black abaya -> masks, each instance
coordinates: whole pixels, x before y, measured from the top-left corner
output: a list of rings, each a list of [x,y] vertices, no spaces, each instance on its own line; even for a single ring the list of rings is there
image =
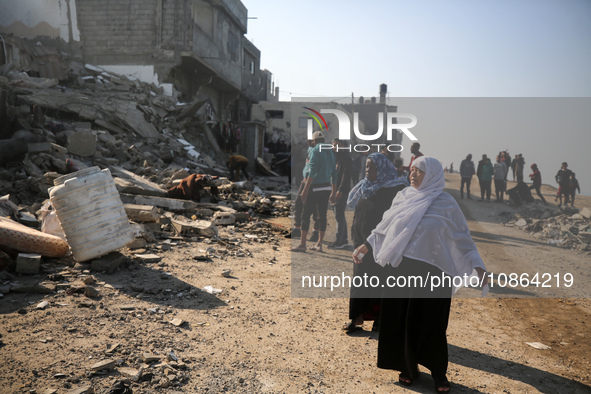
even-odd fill
[[[382,219],[383,214],[391,205],[393,200],[397,193],[405,187],[405,184],[393,187],[379,189],[373,196],[367,199],[361,199],[356,206],[351,231],[354,247],[356,248],[363,244],[372,231]],[[352,286],[350,294],[349,315],[350,320],[354,320],[362,314],[365,321],[376,320],[379,314],[382,290],[381,288],[374,289],[358,288]],[[370,250],[364,257],[361,264],[354,264],[353,275],[361,277],[365,275],[369,277],[374,276],[382,276],[385,269],[376,263]]]
[[[381,315],[380,334],[378,346],[378,368],[397,370],[412,379],[416,378],[417,364],[422,365],[430,370],[432,375],[436,377],[445,376],[448,364],[448,356],[446,332],[449,318],[452,290],[450,282],[450,286],[436,288],[433,293],[429,287],[425,289],[409,288],[388,288],[384,293],[381,309]],[[442,271],[430,264],[404,257],[399,266],[395,269],[388,265],[385,274],[397,277],[404,276],[419,275],[424,278],[442,275]]]

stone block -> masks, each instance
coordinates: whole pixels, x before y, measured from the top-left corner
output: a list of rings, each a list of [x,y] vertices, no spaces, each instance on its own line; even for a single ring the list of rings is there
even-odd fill
[[[122,264],[125,259],[125,256],[119,253],[111,253],[106,255],[92,261],[91,264],[91,270],[98,271],[112,271],[118,268]]]
[[[51,153],[52,151],[51,143],[47,142],[43,142],[39,143],[27,143],[28,153],[38,153],[40,152]]]
[[[248,212],[238,212],[234,214],[234,215],[236,219],[236,222],[248,222],[250,218],[250,216]]]
[[[16,260],[16,269],[15,269],[17,273],[30,274],[36,274],[39,272],[41,259],[41,255],[31,254],[19,253]]]
[[[51,148],[53,153],[59,154],[62,155],[66,155],[68,152],[67,148],[66,148],[54,143],[51,143]]]
[[[157,255],[153,254],[137,254],[134,256],[140,258],[143,262],[148,263],[153,263],[161,261],[161,257]]]
[[[133,221],[142,223],[145,222],[156,222],[159,217],[158,209],[154,206],[133,204],[124,204],[125,211],[128,217]]]
[[[87,386],[83,386],[76,388],[75,388],[67,392],[67,394],[94,394],[95,392],[92,386],[90,385],[85,385]]]
[[[109,370],[113,369],[116,365],[116,360],[108,359],[96,363],[92,366],[91,367],[92,370],[97,371],[105,370]]]
[[[143,353],[141,357],[144,362],[147,363],[157,362],[160,361],[161,357],[157,355],[148,353]]]
[[[231,225],[235,223],[236,222],[236,218],[234,214],[222,212],[216,212],[214,215],[214,223],[217,225]]]
[[[72,134],[68,139],[68,144],[67,148],[70,153],[86,157],[91,156],[96,152],[96,148],[97,144],[95,134],[89,131],[80,131]]]

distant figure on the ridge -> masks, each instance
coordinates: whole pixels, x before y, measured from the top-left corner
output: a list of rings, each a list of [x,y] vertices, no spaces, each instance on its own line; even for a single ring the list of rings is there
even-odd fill
[[[533,173],[529,175],[533,182],[532,187],[531,185],[530,189],[535,189],[538,195],[544,204],[546,204],[546,201],[542,194],[540,189],[542,184],[541,174],[537,166],[535,163],[531,165],[531,169]]]
[[[453,161],[450,165],[449,170],[450,173],[453,173]]]
[[[575,196],[577,189],[580,195],[580,188],[579,183],[575,176],[575,172],[572,172],[571,175],[569,188],[571,201],[571,207],[574,207]]]
[[[472,161],[472,154],[468,154],[465,159],[461,162],[460,169],[461,180],[460,193],[462,200],[464,194],[463,190],[465,184],[466,186],[467,199],[471,199],[470,192],[470,188],[471,180],[475,172],[474,164]]]
[[[562,199],[563,194],[564,196],[564,204],[567,205],[569,201],[570,192],[569,187],[570,189],[570,180],[572,173],[572,171],[568,169],[568,162],[563,162],[560,169],[557,173],[555,177],[556,182],[559,184],[558,197],[560,201],[558,205],[563,205]]]
[[[410,174],[412,165],[414,160],[415,160],[419,157],[423,156],[423,153],[419,151],[420,147],[420,143],[416,142],[411,145],[410,151],[413,154],[411,158],[408,166],[404,166],[402,167],[406,172]]]
[[[481,197],[480,201],[483,201],[486,193],[486,202],[490,202],[491,194],[491,184],[494,172],[494,169],[491,163],[490,159],[486,158],[485,162],[481,169],[480,181],[481,191]]]
[[[501,161],[505,164],[506,168],[506,173],[505,177],[507,181],[508,179],[508,172],[511,168],[513,171],[513,179],[515,182],[515,166],[514,159],[512,162],[511,157],[507,151],[500,151],[499,154]]]
[[[486,162],[487,160],[487,155],[483,154],[481,159],[478,163],[476,174],[479,181],[480,191],[481,191],[481,195],[484,196],[484,187],[482,179],[482,168]]]
[[[504,193],[506,189],[507,169],[506,164],[502,160],[500,154],[497,158],[494,168],[494,178],[496,198],[496,202],[503,202]]]
[[[522,154],[518,154],[514,160],[515,164],[515,173],[517,178],[517,182],[520,183],[524,182],[523,178],[524,174],[524,169],[525,161]]]

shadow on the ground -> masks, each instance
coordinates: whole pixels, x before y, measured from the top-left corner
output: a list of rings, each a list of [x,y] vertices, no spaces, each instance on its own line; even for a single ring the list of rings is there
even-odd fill
[[[555,392],[568,393],[586,393],[591,392],[591,388],[577,381],[526,365],[513,362],[479,352],[449,344],[449,362],[473,369],[476,364],[480,366],[477,372],[497,375],[510,380],[526,384],[537,390],[534,392],[547,393]],[[417,393],[434,393],[434,385],[433,380],[428,370],[421,366],[419,379],[415,380],[411,387],[405,387],[396,382],[392,384],[398,388]],[[495,391],[485,386],[474,388],[468,387],[455,381],[453,377],[448,372],[448,378],[450,379],[452,392],[473,393],[491,393]],[[398,372],[394,372],[393,380],[397,382],[398,378]],[[353,336],[365,336],[356,334]]]
[[[169,307],[196,310],[203,310],[214,309],[228,304],[219,299],[217,295],[213,295],[182,280],[157,269],[141,265],[134,265],[131,269],[124,267],[113,273],[90,272],[99,283],[104,282],[105,285],[93,285],[100,296],[92,298],[83,296],[83,290],[59,299],[59,302],[71,302],[92,304],[101,302],[102,296],[109,293],[113,290],[104,289],[106,284],[111,286],[117,291],[128,296],[151,304]],[[4,296],[0,302],[0,314],[6,314],[19,311],[24,313],[34,307],[43,300],[51,301],[52,296],[56,294],[55,292],[42,293],[26,292],[17,292],[12,291]],[[13,283],[18,282],[19,287],[25,286],[39,289],[39,284],[47,281],[48,275],[44,274],[15,276]],[[141,279],[144,284],[138,285],[132,285],[132,280]],[[52,282],[55,284],[68,282]]]
[[[480,242],[485,243],[493,244],[506,245],[510,243],[516,245],[529,246],[538,247],[542,245],[548,245],[542,242],[509,236],[492,234],[478,231],[471,231],[470,233],[473,239]]]
[[[502,376],[509,379],[527,384],[535,388],[540,392],[546,393],[551,392],[561,392],[578,393],[589,392],[591,388],[583,384],[567,378],[523,364],[507,361],[507,360],[450,344],[448,345],[450,362],[470,368],[474,368],[474,365],[479,365],[479,371]],[[478,363],[472,363],[471,360],[478,360]]]

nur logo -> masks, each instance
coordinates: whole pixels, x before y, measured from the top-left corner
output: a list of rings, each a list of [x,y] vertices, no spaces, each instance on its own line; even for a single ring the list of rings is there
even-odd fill
[[[313,113],[305,112],[303,113],[310,116],[316,121],[316,122],[319,126],[321,131],[323,130],[323,123],[326,128],[326,132],[328,129],[327,123],[323,116],[317,111],[311,108],[307,107],[303,107],[303,108],[312,112]],[[313,129],[313,123],[312,119],[308,119],[307,124],[307,129],[308,139],[312,139]],[[322,120],[322,124],[321,122],[320,120]]]
[[[307,139],[311,141],[313,134],[313,120],[319,125],[321,130],[323,130],[323,123],[328,132],[327,122],[321,114],[332,114],[337,117],[339,129],[337,137],[341,140],[348,140],[352,139],[351,130],[352,129],[357,139],[363,141],[374,141],[379,139],[384,133],[384,118],[386,118],[386,139],[393,142],[393,134],[394,130],[400,130],[412,141],[419,140],[408,130],[417,125],[417,119],[415,115],[405,113],[387,112],[385,116],[383,112],[378,112],[378,131],[374,134],[362,134],[359,129],[359,112],[353,112],[353,127],[351,129],[351,121],[348,115],[343,111],[335,109],[321,109],[320,112],[308,107],[302,107],[312,112],[303,112],[313,118],[307,120]],[[375,145],[379,151],[381,146],[387,146],[387,150],[391,152],[401,152],[404,148],[399,144],[393,144],[389,145],[385,144],[357,144],[344,149],[351,150],[351,148],[357,152],[368,152]],[[396,118],[403,118],[410,119],[410,123],[395,123]],[[400,150],[393,150],[398,146]]]

